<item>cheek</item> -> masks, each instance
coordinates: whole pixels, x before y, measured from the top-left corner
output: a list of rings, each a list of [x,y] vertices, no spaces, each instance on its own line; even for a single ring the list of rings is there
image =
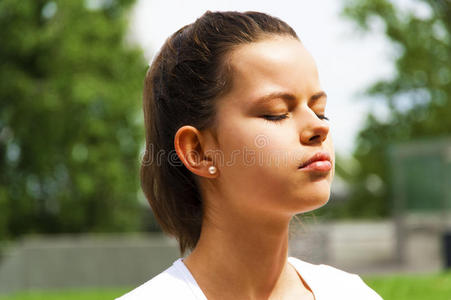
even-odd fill
[[[257,124],[247,123],[249,124],[238,126],[230,126],[227,131],[227,134],[223,134],[221,142],[225,160],[221,172],[221,184],[228,194],[233,194],[235,199],[247,199],[238,205],[257,205],[269,200],[288,196],[290,175],[289,170],[295,169],[295,164],[290,159],[288,143],[292,134],[286,131],[273,129]]]
[[[290,159],[293,160],[290,154],[290,148],[297,140],[294,139],[295,133],[289,128],[281,129],[271,124],[264,124],[264,121],[256,119],[251,122],[247,121],[246,124],[227,122],[227,128],[222,128],[221,144],[224,161],[226,168],[233,167],[241,170],[245,169],[249,172],[253,170],[257,172],[267,169],[286,167],[291,167],[293,163]]]

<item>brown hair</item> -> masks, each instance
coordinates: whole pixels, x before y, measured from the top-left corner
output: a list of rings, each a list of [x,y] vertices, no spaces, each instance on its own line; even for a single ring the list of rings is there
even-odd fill
[[[141,168],[141,185],[155,216],[163,231],[177,238],[182,256],[188,248],[192,250],[196,245],[200,235],[203,212],[202,201],[195,175],[187,169],[176,154],[174,146],[174,135],[182,125],[190,125],[200,130],[213,127],[215,123],[215,100],[226,92],[230,86],[230,71],[227,67],[226,56],[236,46],[255,42],[271,35],[286,35],[299,39],[293,29],[283,21],[263,13],[255,12],[212,12],[208,11],[193,23],[180,29],[167,39],[147,72],[143,95],[143,107],[146,132],[146,149]]]

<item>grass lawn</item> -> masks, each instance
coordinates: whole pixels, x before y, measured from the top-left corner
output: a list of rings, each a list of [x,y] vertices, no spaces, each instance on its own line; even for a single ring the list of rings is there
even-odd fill
[[[363,277],[364,281],[372,288],[385,300],[451,300],[451,271],[428,275],[408,275],[372,277]]]
[[[379,293],[384,300],[451,300],[451,271],[429,275],[412,275],[388,276],[378,277],[374,276],[370,277],[363,277],[364,281],[372,288]],[[61,300],[59,299],[70,300],[80,299],[87,300],[110,300],[120,296],[133,288],[117,288],[115,289],[77,290],[52,291],[44,292],[22,292],[7,296],[0,296],[0,300]]]
[[[133,288],[114,288],[110,289],[86,289],[72,290],[50,291],[21,292],[7,296],[0,296],[0,300],[64,300],[104,300],[111,300],[116,298],[131,290]]]

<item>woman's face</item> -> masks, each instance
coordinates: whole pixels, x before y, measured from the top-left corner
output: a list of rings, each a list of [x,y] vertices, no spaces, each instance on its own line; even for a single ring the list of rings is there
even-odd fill
[[[244,213],[255,212],[289,215],[309,211],[320,207],[327,203],[330,193],[330,186],[334,172],[334,150],[329,131],[328,121],[324,119],[326,104],[326,97],[320,85],[317,68],[312,57],[298,40],[290,37],[275,37],[241,46],[232,51],[229,57],[233,81],[230,92],[218,100],[216,132],[219,150],[214,157],[214,162],[219,171],[215,183],[223,197],[221,205]],[[299,168],[317,153],[329,154],[330,162],[324,155],[319,157],[319,161],[307,167]]]

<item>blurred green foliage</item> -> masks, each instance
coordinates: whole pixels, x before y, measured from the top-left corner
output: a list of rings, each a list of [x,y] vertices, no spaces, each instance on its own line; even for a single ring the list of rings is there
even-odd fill
[[[143,138],[141,115],[141,91],[147,65],[139,48],[125,41],[128,25],[128,12],[134,0],[69,0],[51,1],[35,0],[31,1],[1,0],[0,5],[0,239],[12,238],[29,233],[96,232],[133,230],[139,227],[140,208],[137,199],[139,167],[139,153]]]
[[[447,0],[411,0],[402,3],[384,0],[346,0],[343,15],[356,23],[363,32],[372,32],[374,24],[382,24],[385,34],[396,50],[396,56],[392,58],[396,71],[392,78],[386,78],[374,83],[365,93],[374,101],[378,101],[387,107],[388,115],[382,116],[372,111],[368,116],[364,128],[360,131],[354,153],[359,168],[347,177],[353,185],[350,199],[341,212],[341,216],[364,217],[388,217],[392,211],[392,198],[393,185],[388,154],[388,149],[391,144],[419,139],[437,138],[451,135],[451,2]]]

